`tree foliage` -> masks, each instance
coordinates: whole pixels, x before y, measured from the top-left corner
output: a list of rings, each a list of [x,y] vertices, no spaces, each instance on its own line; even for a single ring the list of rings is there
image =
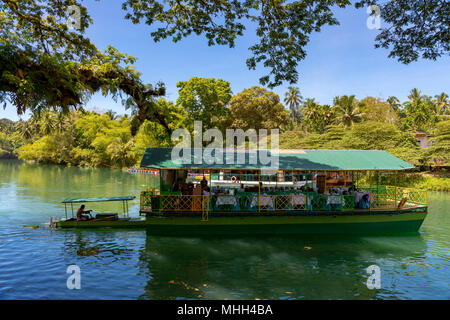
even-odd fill
[[[375,121],[365,121],[367,122],[357,123],[350,127],[335,125],[327,126],[325,132],[321,133],[312,133],[302,137],[302,135],[294,132],[288,131],[283,133],[280,138],[280,147],[292,149],[342,149],[365,150],[385,150],[405,160],[417,165],[424,164],[424,158],[422,152],[414,138],[412,133],[402,132],[393,124]],[[294,136],[298,139],[293,140]]]
[[[432,164],[443,165],[447,166],[450,165],[450,120],[448,120],[437,123],[434,132],[434,137],[430,138],[433,140],[432,146],[428,148],[427,153],[430,159]]]
[[[27,110],[33,111],[50,108],[64,112],[82,106],[92,94],[99,91],[105,95],[110,94],[115,98],[122,97],[123,92],[126,96],[126,106],[136,108],[136,121],[139,125],[146,119],[156,121],[169,130],[166,120],[155,107],[152,97],[164,95],[165,91],[163,84],[158,84],[154,87],[141,81],[140,74],[131,65],[137,60],[133,57],[119,52],[110,46],[102,53],[83,34],[92,21],[85,8],[79,1],[71,0],[23,1],[3,0],[0,3],[0,97],[5,107],[7,101],[16,106],[19,116]],[[79,29],[69,29],[66,22],[70,15],[69,6],[79,6],[81,15]]]
[[[179,91],[179,96],[177,100],[177,105],[183,108],[188,116],[186,126],[193,129],[193,121],[202,121],[203,129],[218,128],[224,131],[224,123],[229,116],[228,103],[232,97],[232,93],[230,83],[221,79],[205,78],[194,77],[186,81],[181,81],[176,84]]]
[[[250,25],[256,29],[257,42],[249,47],[252,55],[247,60],[248,69],[255,69],[259,63],[268,69],[268,74],[260,78],[260,84],[272,87],[280,85],[284,80],[292,84],[298,81],[297,64],[306,57],[306,47],[313,32],[319,32],[324,25],[339,25],[334,12],[337,7],[344,8],[350,6],[353,2],[345,0],[298,0],[294,1],[280,0],[273,1],[261,0],[248,0],[244,1],[232,0],[170,0],[166,1],[150,0],[126,0],[123,4],[123,9],[127,11],[126,18],[135,23],[144,23],[152,27],[151,36],[156,42],[169,37],[176,42],[193,34],[206,36],[209,45],[227,45],[234,48],[236,38],[241,37]],[[450,52],[450,35],[449,26],[450,6],[448,1],[433,0],[427,1],[420,0],[404,1],[363,0],[354,2],[356,8],[376,4],[381,8],[381,17],[388,26],[381,30],[376,39],[375,47],[390,49],[389,56],[395,58],[404,63],[415,61],[420,57],[427,59],[435,59]]]
[[[279,96],[273,92],[260,87],[255,86],[250,88],[245,89],[232,98],[230,102],[230,110],[232,118],[232,122],[231,127],[238,128],[245,130],[250,129],[260,130],[259,129],[283,128],[289,124],[289,113],[280,102]]]
[[[298,108],[300,105],[302,101],[302,97],[298,88],[294,87],[289,87],[287,92],[285,94],[284,102],[289,108],[291,112],[291,116],[293,121],[297,121],[299,117],[298,118],[297,112]]]
[[[302,120],[303,127],[305,131],[312,132],[323,133],[326,127],[330,125],[334,122],[335,114],[333,109],[328,105],[320,105],[313,100],[315,99],[307,99],[301,109],[303,115]]]
[[[450,50],[450,4],[448,1],[436,0],[418,0],[398,1],[365,0],[356,2],[356,7],[360,7],[366,5],[377,4],[380,8],[381,17],[388,26],[381,30],[375,39],[376,42],[375,47],[380,48],[390,49],[389,57],[395,58],[406,64],[417,60],[421,58],[435,60],[440,56],[448,54]]]
[[[387,101],[383,101],[382,99],[373,97],[366,97],[358,102],[358,108],[361,113],[363,119],[367,121],[368,120],[384,122],[394,123],[398,121],[398,117],[396,112],[393,106]],[[391,102],[395,105],[396,101],[391,98]]]
[[[143,82],[139,73],[132,66],[136,59],[109,47],[101,53],[84,33],[93,21],[81,0],[26,0],[0,0],[0,98],[4,105],[9,102],[15,106],[19,115],[28,110],[34,111],[46,108],[65,112],[82,107],[93,93],[111,94],[115,98],[121,98],[127,108],[132,108],[131,133],[135,134],[139,129],[139,125],[147,120],[156,122],[170,134],[170,125],[155,98],[165,94],[164,84],[149,85]],[[338,25],[334,8],[345,8],[353,3],[348,0],[299,0],[293,1],[239,0],[170,0],[166,1],[150,0],[122,0],[126,18],[135,23],[144,22],[152,27],[151,36],[156,42],[171,36],[174,42],[193,34],[206,36],[209,45],[227,45],[234,48],[236,38],[244,35],[245,30],[254,26],[258,40],[248,48],[252,54],[246,61],[248,67],[254,70],[260,63],[269,71],[259,81],[270,87],[279,86],[284,80],[295,84],[298,79],[297,64],[306,57],[306,47],[313,32],[319,32],[324,25]],[[356,7],[377,3],[381,8],[382,17],[388,25],[376,38],[376,46],[390,49],[390,55],[405,63],[413,62],[419,58],[434,59],[449,52],[449,26],[450,6],[448,1],[391,1],[365,0],[355,2]],[[69,28],[67,22],[71,17],[71,5],[80,8],[80,19],[77,28]]]
[[[336,120],[341,124],[345,126],[352,126],[356,123],[361,122],[363,115],[360,111],[357,101],[354,95],[348,96],[345,95],[340,97],[338,96],[334,98],[334,104],[333,108],[336,115]]]

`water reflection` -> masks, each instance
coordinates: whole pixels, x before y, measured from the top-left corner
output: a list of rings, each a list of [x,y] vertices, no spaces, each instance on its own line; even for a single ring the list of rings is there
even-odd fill
[[[110,259],[110,258],[123,260],[130,259],[136,251],[127,240],[127,236],[130,233],[121,234],[118,232],[105,229],[105,230],[88,231],[78,230],[60,230],[58,232],[63,234],[64,239],[63,243],[64,249],[64,254],[71,257],[76,256],[93,256],[99,259]]]
[[[398,267],[400,261],[417,264],[425,261],[426,244],[420,235],[415,235],[396,237],[310,237],[296,236],[274,237],[246,237],[232,238],[228,237],[180,238],[147,236],[145,249],[140,253],[140,267],[145,268],[149,278],[142,299],[174,299],[178,298],[199,299],[350,299],[358,298],[369,299],[395,294],[392,288],[376,291],[367,289],[366,284],[367,274],[365,270],[370,264],[377,264],[389,274],[391,267]],[[384,281],[389,285],[389,276]]]

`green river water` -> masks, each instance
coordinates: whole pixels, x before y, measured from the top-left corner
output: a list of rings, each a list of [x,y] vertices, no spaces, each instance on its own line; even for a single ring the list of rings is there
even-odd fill
[[[71,168],[55,166],[25,164],[15,161],[0,161],[0,299],[284,299],[450,299],[450,249],[450,193],[428,193],[429,213],[419,233],[380,236],[350,236],[202,237],[156,237],[143,230],[52,230],[44,227],[50,216],[64,216],[64,207],[60,202],[66,198],[136,195],[150,183],[151,176],[133,175],[119,170]],[[381,289],[367,289],[367,267],[375,264],[381,268]],[[78,265],[81,272],[81,289],[68,290],[66,283],[69,276],[66,272],[69,265]],[[121,203],[91,204],[90,209],[122,211]],[[130,202],[131,216],[138,216],[138,200]]]

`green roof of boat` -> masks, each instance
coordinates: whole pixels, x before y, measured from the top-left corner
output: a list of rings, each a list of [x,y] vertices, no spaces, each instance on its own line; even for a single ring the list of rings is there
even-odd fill
[[[279,149],[279,169],[284,170],[361,170],[405,170],[414,168],[414,166],[396,157],[385,151],[377,150],[313,150],[291,149]],[[249,150],[245,150],[245,162],[242,164],[237,164],[234,160],[232,165],[226,163],[225,149],[224,148],[223,164],[216,163],[208,164],[204,161],[199,164],[195,162],[195,151],[200,149],[191,148],[191,163],[183,163],[179,161],[173,161],[171,156],[172,148],[147,148],[140,163],[141,167],[160,169],[270,169],[269,165],[261,163],[261,153],[267,154],[271,156],[270,150],[258,150],[257,164],[252,164],[249,160]],[[234,156],[238,153],[243,151],[235,151]]]
[[[107,197],[87,198],[76,198],[66,199],[61,203],[72,203],[91,202],[96,202],[115,201],[125,201],[132,200],[136,198],[135,196],[123,196],[119,197]]]

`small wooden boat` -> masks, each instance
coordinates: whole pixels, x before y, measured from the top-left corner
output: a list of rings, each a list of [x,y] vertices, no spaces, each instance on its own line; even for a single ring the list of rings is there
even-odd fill
[[[135,196],[124,196],[122,197],[111,197],[89,198],[84,198],[66,199],[62,202],[65,206],[65,219],[54,221],[54,225],[58,228],[132,228],[145,227],[145,220],[138,218],[130,218],[128,215],[128,201],[135,199]],[[74,216],[74,211],[73,204],[76,203],[101,202],[105,202],[108,201],[120,201],[123,205],[123,217],[119,217],[118,213],[112,212],[98,212],[95,216],[88,220],[77,220]],[[67,206],[70,204],[72,213],[72,217],[68,218],[68,210]]]

